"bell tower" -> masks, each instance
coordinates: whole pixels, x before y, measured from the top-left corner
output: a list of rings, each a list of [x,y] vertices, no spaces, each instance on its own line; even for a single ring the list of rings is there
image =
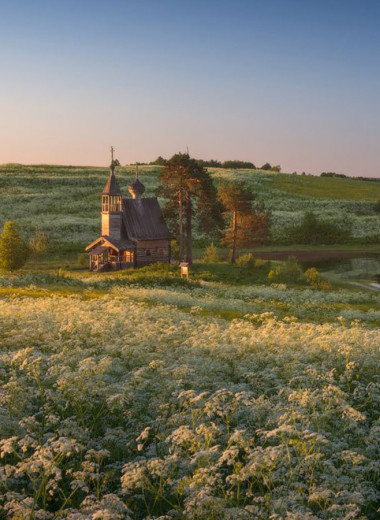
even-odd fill
[[[121,240],[122,216],[122,194],[114,173],[115,166],[114,157],[114,149],[111,145],[111,161],[109,178],[102,192],[101,230],[101,236],[108,236],[116,240]]]

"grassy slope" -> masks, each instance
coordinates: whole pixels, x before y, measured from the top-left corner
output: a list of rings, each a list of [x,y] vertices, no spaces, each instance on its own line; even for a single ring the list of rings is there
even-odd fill
[[[363,181],[352,179],[288,175],[276,175],[274,185],[277,189],[291,194],[316,198],[321,198],[341,200],[376,200],[380,199],[380,182],[375,182]]]
[[[7,220],[16,220],[23,230],[24,235],[28,236],[38,227],[47,232],[54,242],[77,243],[77,251],[99,234],[100,220],[99,215],[100,193],[108,174],[107,168],[39,165],[35,166],[3,165],[0,169],[0,226]],[[244,170],[228,170],[211,168],[210,172],[217,183],[235,179],[246,180],[257,195],[257,200],[265,203],[266,207],[272,211],[273,219],[273,236],[276,243],[282,243],[282,233],[284,226],[297,222],[304,211],[312,209],[324,218],[349,218],[353,221],[354,235],[362,239],[362,243],[371,241],[366,239],[379,233],[380,225],[380,215],[375,213],[373,201],[380,196],[380,184],[373,182],[277,174],[260,171]],[[160,167],[146,166],[141,168],[141,178],[146,187],[146,196],[154,195]],[[118,177],[122,190],[126,194],[128,184],[134,175],[134,166],[119,168]]]

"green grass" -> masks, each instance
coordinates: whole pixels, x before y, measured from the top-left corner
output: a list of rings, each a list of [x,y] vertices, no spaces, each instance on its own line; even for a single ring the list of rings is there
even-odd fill
[[[362,200],[375,201],[380,199],[380,183],[345,178],[304,176],[288,175],[279,174],[274,177],[274,187],[280,190],[291,194],[316,198],[320,198],[340,200]]]
[[[8,220],[16,221],[24,237],[29,238],[37,228],[49,235],[51,241],[62,247],[62,243],[83,247],[100,234],[100,193],[107,179],[108,168],[69,166],[43,165],[26,166],[9,164],[0,166],[0,227]],[[222,181],[245,180],[256,195],[257,202],[263,202],[272,215],[272,244],[287,244],[282,230],[300,221],[304,211],[313,210],[320,218],[333,221],[348,218],[352,221],[354,240],[361,244],[379,243],[380,214],[376,213],[374,201],[380,197],[380,183],[336,178],[325,178],[250,170],[233,170],[209,168],[216,185]],[[140,177],[146,188],[145,196],[154,196],[161,167],[155,166],[141,166]],[[134,177],[134,166],[119,167],[117,174],[122,191],[127,197],[127,186]],[[194,228],[194,237],[199,243],[205,240]],[[51,252],[56,253],[54,245]]]

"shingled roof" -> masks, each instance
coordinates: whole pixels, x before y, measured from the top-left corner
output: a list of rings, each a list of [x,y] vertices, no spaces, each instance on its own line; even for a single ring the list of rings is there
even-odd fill
[[[123,215],[123,220],[126,230],[129,239],[136,240],[170,239],[170,234],[162,215],[161,209],[158,202],[157,198],[144,198],[140,199],[123,199],[124,208]]]
[[[109,177],[105,186],[102,192],[102,195],[123,196],[122,195],[119,185],[115,176],[114,173],[113,169],[111,169]]]

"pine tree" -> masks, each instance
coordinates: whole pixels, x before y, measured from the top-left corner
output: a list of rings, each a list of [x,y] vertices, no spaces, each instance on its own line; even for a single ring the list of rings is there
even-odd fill
[[[207,170],[194,159],[190,158],[189,154],[178,153],[167,161],[159,176],[160,186],[156,192],[168,200],[164,210],[164,214],[170,225],[178,228],[179,262],[183,261],[185,241],[186,237],[186,260],[191,266],[192,260],[192,243],[193,217],[196,211],[198,224],[201,231],[211,233],[221,228],[223,223],[222,208],[217,196],[217,191]]]
[[[25,263],[28,257],[28,247],[17,231],[16,224],[12,221],[7,221],[4,225],[2,234],[0,236],[0,267],[7,270],[12,271],[21,268]]]
[[[230,225],[224,231],[224,237],[221,241],[231,249],[231,263],[236,263],[237,253],[237,248],[251,246],[265,241],[269,233],[269,220],[270,214],[261,207],[254,208],[252,204],[254,200],[254,195],[244,181],[236,181],[229,183],[225,183],[220,186],[219,193],[220,198],[226,209],[226,213],[231,217]]]

